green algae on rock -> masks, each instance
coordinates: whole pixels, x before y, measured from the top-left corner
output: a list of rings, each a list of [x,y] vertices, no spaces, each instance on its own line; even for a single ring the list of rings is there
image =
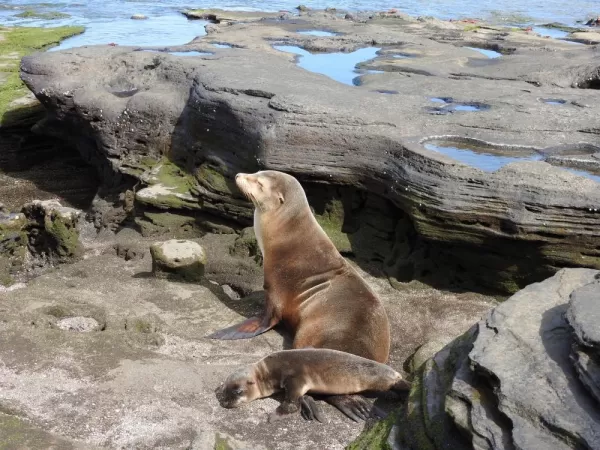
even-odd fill
[[[200,209],[199,200],[191,194],[192,189],[196,184],[194,178],[186,173],[179,167],[168,160],[164,160],[143,173],[138,177],[149,186],[142,189],[136,192],[135,199],[141,203],[163,209]]]
[[[27,251],[27,235],[24,229],[27,222],[23,214],[18,214],[4,219],[0,219],[0,285],[5,286],[10,286],[15,282],[14,275],[22,269]]]
[[[255,232],[253,227],[247,227],[242,230],[229,250],[231,255],[243,257],[253,257],[258,263],[262,263],[262,255],[256,237]]]
[[[22,18],[26,18],[46,20],[51,20],[67,18],[72,17],[68,14],[64,13],[55,11],[49,12],[41,12],[29,9],[15,15],[15,17]]]
[[[60,43],[64,39],[84,32],[84,28],[77,26],[68,27],[47,28],[9,27],[0,27],[0,126],[7,126],[19,120],[24,116],[30,115],[32,107],[39,108],[39,103],[35,101],[18,101],[30,93],[19,78],[20,59],[24,56]]]
[[[29,245],[32,251],[36,253],[44,254],[61,262],[71,262],[83,256],[83,246],[79,240],[79,233],[77,226],[81,214],[79,210],[63,206],[56,200],[41,201],[37,200],[24,206],[23,211],[28,220],[27,229],[30,236]]]
[[[389,436],[395,423],[400,415],[402,414],[402,408],[389,415],[386,419],[377,422],[360,434],[357,439],[347,446],[345,450],[391,450],[391,447],[388,442]]]

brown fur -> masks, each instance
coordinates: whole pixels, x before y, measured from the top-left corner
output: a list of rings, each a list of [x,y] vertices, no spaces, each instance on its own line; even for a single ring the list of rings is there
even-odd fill
[[[298,411],[306,400],[303,396],[307,393],[332,394],[352,394],[367,391],[404,391],[410,389],[410,383],[404,381],[401,375],[389,366],[347,353],[328,349],[300,349],[276,352],[264,358],[252,366],[240,369],[229,376],[225,382],[215,392],[222,407],[234,408],[257,399],[267,397],[281,390],[285,390],[285,398],[274,414],[270,416],[271,420]]]
[[[389,324],[383,305],[372,290],[340,254],[315,219],[310,209],[303,189],[296,179],[289,175],[273,171],[264,171],[251,175],[242,175],[235,178],[242,189],[250,189],[260,178],[268,180],[270,192],[262,191],[264,195],[283,196],[283,203],[279,208],[259,212],[260,230],[264,251],[264,271],[266,298],[275,320],[281,320],[295,333],[293,348],[315,347],[340,350],[383,363],[387,361],[390,343]]]

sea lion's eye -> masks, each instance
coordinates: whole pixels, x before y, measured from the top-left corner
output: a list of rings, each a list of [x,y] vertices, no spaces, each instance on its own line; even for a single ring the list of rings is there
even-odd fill
[[[261,191],[263,190],[263,184],[259,181],[257,181],[257,183]]]

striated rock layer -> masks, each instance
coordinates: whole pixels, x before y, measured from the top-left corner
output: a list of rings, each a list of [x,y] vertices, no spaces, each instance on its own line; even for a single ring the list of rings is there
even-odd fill
[[[341,250],[385,262],[388,275],[401,281],[438,274],[452,265],[451,281],[468,279],[480,285],[512,292],[565,266],[600,267],[600,191],[598,182],[555,166],[600,167],[596,120],[599,106],[597,91],[593,89],[598,70],[590,61],[597,49],[536,38],[521,33],[481,28],[477,33],[455,24],[380,17],[360,23],[318,15],[292,20],[267,20],[214,25],[210,35],[175,50],[202,50],[211,55],[181,56],[132,48],[96,46],[25,57],[20,75],[49,113],[39,130],[71,140],[87,160],[99,168],[105,185],[128,186],[135,195],[139,222],[165,228],[171,227],[141,216],[166,210],[180,215],[231,228],[233,222],[250,224],[251,209],[233,185],[234,174],[268,168],[289,172],[320,193],[311,199],[323,222]],[[371,45],[381,49],[376,59],[363,64],[365,68],[383,70],[385,74],[361,76],[361,86],[348,86],[295,66],[292,55],[272,49],[273,42],[301,45],[310,50],[347,51]],[[436,138],[478,146],[498,155],[538,154],[547,161],[519,161],[490,173],[465,165],[424,147],[423,142]],[[429,96],[441,96],[485,106],[480,112],[468,114],[433,108]],[[297,28],[325,27],[342,35],[325,38],[300,36]],[[506,55],[492,61],[463,46],[496,48]],[[550,106],[542,99],[564,97],[569,106]],[[212,48],[215,32],[220,42],[229,42],[241,48]],[[394,58],[402,50],[414,57]],[[402,95],[385,95],[394,89]]]

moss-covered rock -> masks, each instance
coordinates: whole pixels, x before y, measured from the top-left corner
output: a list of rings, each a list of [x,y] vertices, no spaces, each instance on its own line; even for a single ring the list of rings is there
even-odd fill
[[[164,323],[157,315],[150,313],[143,316],[132,316],[126,318],[124,326],[126,330],[138,333],[143,333],[147,334],[159,332]]]
[[[29,92],[19,77],[19,68],[21,58],[26,55],[55,45],[64,39],[84,32],[84,27],[31,28],[25,27],[0,27],[0,126],[10,126],[18,123],[33,112],[37,112],[41,108],[37,100],[29,98]]]
[[[342,229],[344,222],[344,207],[342,201],[336,198],[332,198],[326,203],[324,211],[322,214],[313,213],[319,224],[332,241],[337,249],[343,253],[348,253],[352,252],[352,246],[348,234],[343,232]]]
[[[27,235],[24,229],[27,222],[23,214],[8,214],[0,218],[0,285],[9,286],[14,283],[14,276],[22,269],[27,251]]]
[[[238,190],[233,181],[228,179],[215,167],[209,163],[205,162],[199,166],[195,173],[195,176],[199,183],[208,189],[219,194],[231,195]]]
[[[394,413],[389,415],[385,420],[378,421],[358,436],[356,440],[346,447],[346,450],[391,450],[391,446],[389,445],[388,441],[392,428],[402,413],[400,409]]]
[[[23,211],[29,222],[26,227],[29,235],[29,249],[34,253],[43,254],[60,262],[71,262],[83,257],[83,246],[79,239],[78,222],[82,212],[76,209],[62,206],[57,200],[40,201],[36,200],[24,206]]]
[[[202,205],[198,198],[192,195],[194,186],[197,184],[194,178],[175,164],[167,160],[163,160],[153,167],[142,173],[139,178],[149,186],[136,192],[135,199],[141,203],[147,205],[162,209],[201,209]]]
[[[201,230],[197,224],[195,217],[188,215],[175,213],[170,211],[160,212],[156,212],[144,211],[141,217],[138,217],[134,220],[140,229],[141,234],[146,237],[153,236],[169,236],[175,238],[185,238],[201,236]]]
[[[206,255],[204,250],[198,243],[191,241],[174,239],[168,241],[155,243],[151,245],[150,250],[152,257],[152,270],[154,275],[159,278],[176,279],[193,282],[199,281],[203,278],[206,262]]]
[[[253,257],[258,263],[262,262],[262,254],[259,247],[253,227],[247,227],[242,230],[232,246],[230,248],[230,254],[235,256],[246,257]]]
[[[52,448],[68,450],[78,448],[65,439],[53,435],[34,426],[29,422],[11,414],[7,414],[0,411],[0,450],[24,449],[33,450],[44,450]]]

